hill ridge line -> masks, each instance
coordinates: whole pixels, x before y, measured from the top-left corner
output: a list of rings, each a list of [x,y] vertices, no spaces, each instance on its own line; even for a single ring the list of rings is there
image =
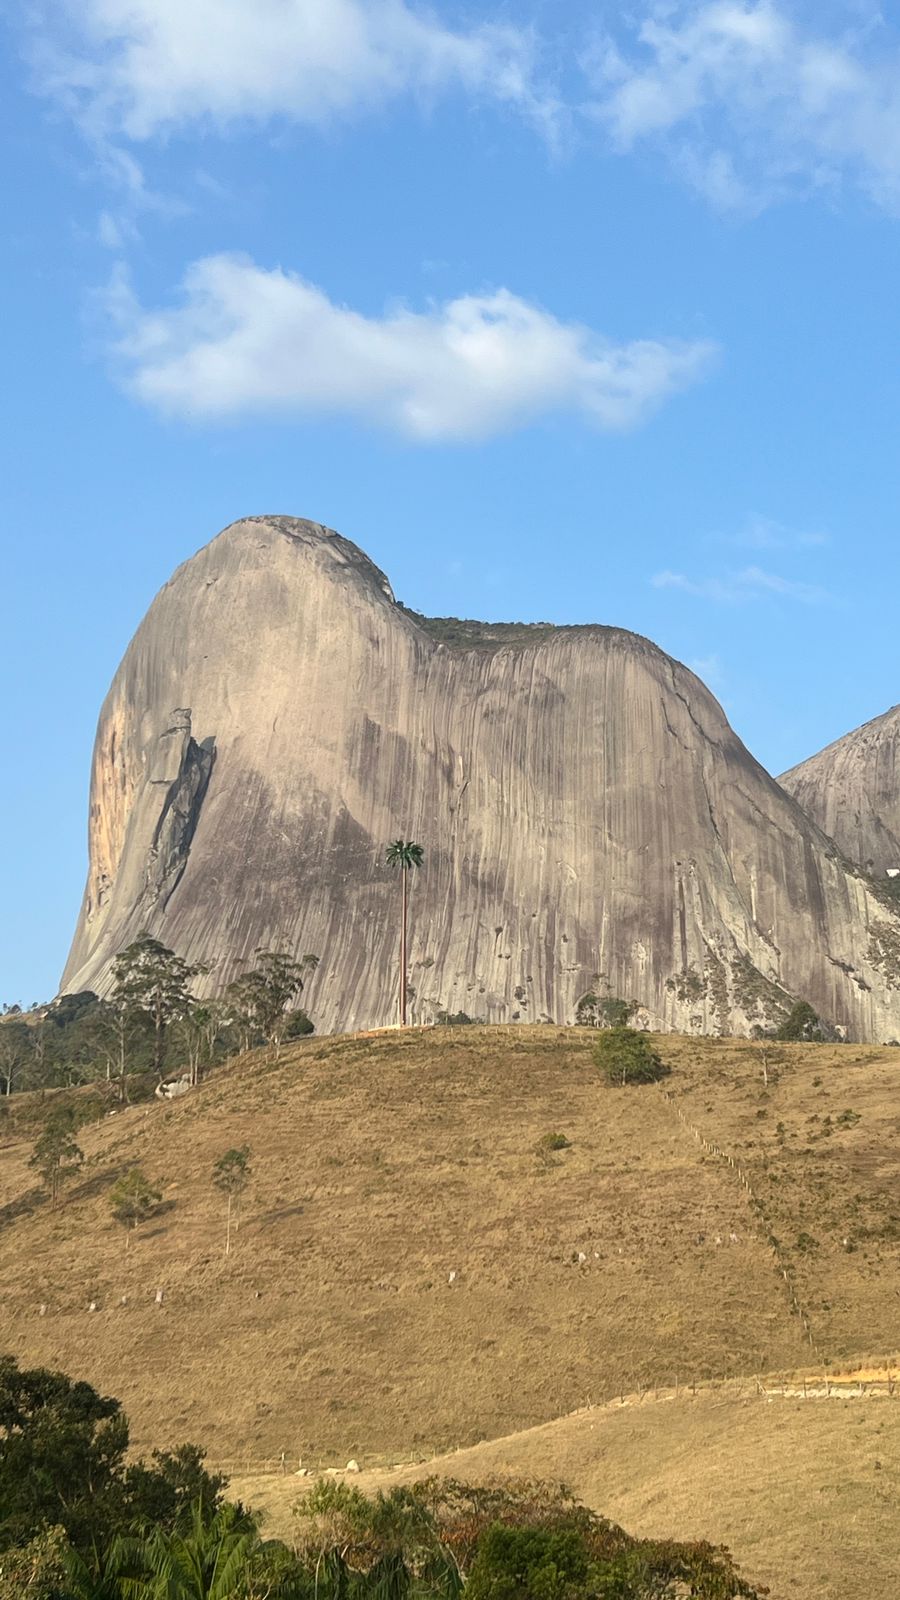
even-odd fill
[[[859,1374],[818,1374],[813,1378],[799,1373],[785,1378],[783,1382],[773,1382],[773,1375],[691,1382],[649,1386],[600,1402],[587,1404],[530,1427],[425,1457],[375,1463],[367,1467],[302,1467],[300,1471],[282,1465],[283,1456],[210,1458],[214,1470],[247,1475],[282,1475],[314,1478],[339,1477],[410,1470],[474,1453],[482,1446],[498,1446],[509,1440],[520,1441],[580,1418],[618,1412],[629,1407],[660,1404],[706,1396],[755,1399],[769,1403],[780,1398],[813,1401],[821,1399],[900,1399],[900,1373],[886,1365],[877,1376],[863,1377]]]

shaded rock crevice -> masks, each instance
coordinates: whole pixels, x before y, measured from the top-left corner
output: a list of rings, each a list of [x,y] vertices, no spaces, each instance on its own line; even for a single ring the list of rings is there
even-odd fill
[[[142,907],[148,912],[163,911],[183,875],[215,760],[215,739],[211,736],[198,743],[191,734],[191,709],[179,708],[173,714],[171,725],[161,737],[157,766],[149,782],[160,785],[167,784],[163,804],[148,853]],[[177,752],[177,769],[171,778],[174,748]]]

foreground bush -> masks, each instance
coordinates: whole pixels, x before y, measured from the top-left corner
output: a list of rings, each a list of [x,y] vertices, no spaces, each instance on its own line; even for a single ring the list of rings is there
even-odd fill
[[[171,1530],[190,1519],[198,1502],[210,1516],[217,1510],[226,1479],[205,1472],[202,1450],[188,1444],[171,1453],[156,1452],[151,1463],[127,1463],[129,1427],[118,1400],[101,1396],[89,1385],[45,1369],[21,1370],[13,1357],[0,1357],[0,1551],[23,1546],[54,1528],[61,1528],[72,1548],[87,1552],[134,1524],[146,1522]]]
[[[316,1484],[298,1506],[296,1551],[261,1536],[257,1516],[222,1500],[223,1480],[209,1475],[196,1446],[154,1456],[152,1464],[124,1465],[129,1429],[118,1402],[52,1371],[20,1371],[12,1357],[0,1360],[0,1600],[461,1600],[605,1600],[758,1600],[758,1593],[739,1576],[727,1551],[706,1545],[636,1540],[583,1506],[562,1486],[533,1481],[497,1480],[477,1486],[435,1478],[368,1498],[355,1486],[327,1479]]]
[[[319,1574],[319,1593],[329,1600],[369,1596],[374,1600],[402,1600],[406,1595],[428,1600],[456,1600],[462,1594],[475,1600],[680,1600],[688,1594],[698,1600],[758,1600],[762,1593],[740,1577],[727,1551],[707,1544],[633,1540],[625,1531],[581,1505],[565,1486],[529,1480],[493,1480],[479,1486],[433,1478],[368,1499],[356,1486],[320,1481],[296,1508],[299,1525],[298,1553],[306,1569]]]

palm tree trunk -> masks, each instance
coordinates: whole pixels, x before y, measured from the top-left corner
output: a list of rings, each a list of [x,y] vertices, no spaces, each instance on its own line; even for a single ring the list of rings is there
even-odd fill
[[[405,1027],[407,1019],[407,919],[408,897],[408,867],[404,864],[401,874],[402,894],[400,965],[400,998],[399,1002],[400,1016],[400,1025]]]

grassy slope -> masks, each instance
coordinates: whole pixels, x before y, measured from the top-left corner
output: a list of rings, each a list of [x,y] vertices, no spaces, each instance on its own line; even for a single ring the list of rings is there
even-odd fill
[[[519,1027],[302,1042],[273,1066],[258,1058],[238,1062],[178,1104],[135,1108],[82,1133],[88,1163],[63,1207],[53,1213],[34,1190],[25,1141],[0,1145],[0,1348],[83,1375],[124,1398],[140,1446],[194,1438],[220,1458],[296,1453],[318,1460],[381,1460],[502,1436],[644,1383],[799,1368],[810,1358],[765,1237],[770,1227],[787,1247],[819,1341],[837,1363],[854,1354],[888,1354],[897,1341],[896,1110],[900,1052],[875,1048],[793,1047],[783,1051],[779,1081],[764,1091],[753,1045],[667,1038],[660,1046],[674,1068],[670,1086],[697,1125],[745,1161],[768,1211],[760,1225],[725,1162],[704,1156],[657,1089],[609,1090],[591,1068],[591,1036],[575,1030]],[[164,1189],[167,1206],[127,1251],[108,1214],[107,1193],[116,1176],[137,1162]],[[253,1148],[254,1181],[234,1253],[224,1261],[222,1203],[208,1180],[213,1162],[226,1148],[247,1140]],[[548,1168],[533,1153],[540,1135],[564,1132],[573,1144]],[[861,1121],[820,1138],[823,1116],[858,1111]]]
[[[730,1547],[748,1576],[771,1587],[774,1600],[896,1600],[896,1553],[900,1546],[900,1403],[888,1400],[762,1400],[728,1385],[720,1393],[698,1392],[698,1397],[596,1409],[416,1467],[366,1472],[353,1481],[369,1492],[438,1471],[471,1482],[496,1474],[535,1475],[568,1482],[587,1503],[640,1536],[703,1537]],[[233,1491],[264,1512],[267,1531],[291,1540],[293,1507],[303,1489],[296,1477],[235,1477]]]

